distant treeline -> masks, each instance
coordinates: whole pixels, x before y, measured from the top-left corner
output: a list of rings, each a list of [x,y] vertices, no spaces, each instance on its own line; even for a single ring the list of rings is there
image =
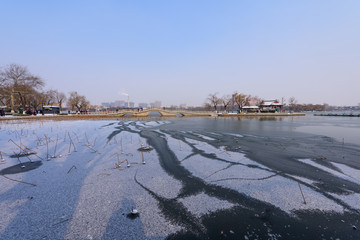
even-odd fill
[[[0,69],[0,108],[6,111],[11,111],[20,112],[30,110],[35,113],[38,111],[44,111],[44,106],[51,105],[56,105],[62,108],[66,101],[67,102],[67,106],[73,110],[82,111],[87,109],[90,104],[86,97],[78,94],[76,91],[69,93],[68,97],[63,93],[53,89],[44,90],[45,83],[41,77],[33,74],[24,66],[17,64],[10,64]]]
[[[269,100],[265,100],[258,97],[247,94],[235,92],[233,95],[228,94],[218,98],[217,93],[209,94],[204,105],[204,110],[227,111],[241,111],[247,106],[258,106],[261,112],[261,108],[265,102],[269,102]],[[331,108],[328,104],[299,104],[295,97],[290,97],[287,101],[283,96],[280,100],[278,99],[272,100],[270,101],[278,104],[279,108],[283,111],[295,112],[314,111],[325,111]]]
[[[292,105],[286,105],[282,108],[285,110],[297,112],[314,111],[325,111],[330,107],[326,104],[294,104]]]

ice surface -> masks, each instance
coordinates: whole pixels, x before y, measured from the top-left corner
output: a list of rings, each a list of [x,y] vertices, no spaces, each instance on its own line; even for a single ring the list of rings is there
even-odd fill
[[[159,132],[182,165],[194,175],[210,185],[228,188],[250,197],[275,206],[291,215],[297,210],[315,210],[344,213],[344,206],[318,191],[313,180],[273,170],[248,158],[245,153],[229,151],[227,146],[212,145],[213,139],[201,134],[188,131],[180,132],[186,137],[184,142],[172,136],[170,132],[160,131],[158,127],[170,121],[82,121],[41,121],[0,123],[0,150],[5,160],[0,165],[0,170],[18,164],[18,159],[9,156],[22,152],[25,147],[36,153],[25,157],[19,157],[22,162],[41,160],[43,165],[36,169],[30,171],[6,176],[16,180],[36,184],[36,188],[24,183],[12,181],[0,175],[0,206],[3,216],[0,220],[0,237],[7,239],[27,239],[29,235],[34,239],[100,239],[104,238],[113,239],[119,236],[136,239],[165,239],[168,235],[184,229],[182,225],[171,221],[165,216],[154,195],[166,199],[176,199],[184,205],[186,209],[199,218],[211,213],[234,207],[232,203],[209,196],[203,192],[177,199],[183,187],[183,183],[169,175],[160,165],[158,153],[154,150],[141,153],[137,149],[148,144],[138,133],[144,129]],[[325,167],[309,159],[298,159],[302,162],[354,183],[360,184],[360,170],[338,163],[331,163],[342,172]],[[360,193],[331,194],[334,198],[342,201],[355,209],[360,209]],[[132,219],[127,216],[134,207],[140,212],[139,217]],[[305,183],[300,185],[307,204],[303,203],[298,181]],[[269,229],[269,239],[279,237]],[[235,137],[242,137],[242,135],[226,133]],[[201,139],[193,140],[194,135]]]
[[[188,157],[189,155],[193,153],[191,146],[184,142],[180,140],[176,139],[172,137],[169,134],[163,133],[167,141],[169,148],[174,152],[178,159],[179,160],[181,161]]]
[[[205,214],[211,213],[216,211],[230,208],[234,206],[234,204],[224,200],[220,200],[216,198],[208,196],[208,195],[204,193],[201,193],[194,196],[187,197],[179,200],[181,202],[186,206],[188,210],[189,210],[197,216],[200,217]]]
[[[221,147],[220,149],[216,148],[209,144],[204,142],[201,142],[188,138],[185,139],[190,143],[192,143],[194,147],[206,153],[212,153],[216,155],[216,157],[222,159],[226,161],[248,165],[255,165],[263,168],[267,168],[265,166],[258,163],[249,159],[249,158],[245,157],[245,154],[244,154],[240,152],[236,152],[228,151],[225,146]]]
[[[360,182],[360,170],[352,168],[344,164],[338,163],[333,162],[332,164],[341,170],[343,173],[351,178],[353,178],[356,182]]]
[[[324,166],[314,162],[310,159],[299,159],[299,161],[308,164],[324,171],[328,172],[333,175],[349,181],[353,182],[357,184],[360,184],[359,174],[359,170],[356,170],[346,166],[347,165],[339,164],[333,164],[336,166],[340,166],[338,167],[346,172],[348,172],[354,174],[353,176],[350,176],[346,174],[341,173],[332,169],[328,168]]]
[[[234,165],[230,167],[227,163],[211,160],[197,155],[182,163],[182,164],[196,176],[205,179],[210,182],[215,184],[233,189],[249,196],[276,206],[289,213],[298,209],[316,209],[324,211],[330,211],[343,212],[343,207],[310,188],[302,185],[302,190],[305,196],[307,204],[304,204],[302,198],[297,182],[290,179],[279,176],[263,169],[251,168],[241,165]],[[210,160],[212,163],[208,164]]]
[[[329,193],[336,198],[341,200],[348,204],[350,206],[354,207],[356,209],[360,210],[360,194],[356,193],[340,195],[339,194]]]
[[[232,133],[225,133],[228,135],[237,137],[241,138],[245,136],[244,135]]]
[[[142,164],[142,156],[138,149],[142,143],[146,145],[146,140],[141,138],[138,134],[122,131],[108,142],[108,136],[116,130],[119,125],[111,121],[42,121],[11,124],[2,124],[0,131],[0,149],[5,159],[5,163],[0,165],[1,169],[17,164],[17,159],[8,157],[20,151],[17,145],[34,150],[37,154],[28,156],[32,160],[43,159],[43,165],[37,169],[24,173],[9,175],[11,178],[36,184],[36,188],[0,177],[0,206],[6,217],[0,220],[0,236],[12,236],[11,229],[15,230],[20,227],[18,239],[30,236],[35,239],[46,238],[53,239],[66,238],[70,239],[79,238],[83,239],[100,238],[114,234],[118,236],[129,234],[132,238],[141,239],[149,238],[154,239],[163,239],[168,235],[183,228],[167,221],[158,208],[157,201],[134,181],[134,176],[147,187],[161,196],[171,198],[177,195],[182,185],[164,172],[159,164],[157,155],[155,151],[143,153],[146,164]],[[140,213],[140,218],[133,220],[126,217],[132,207],[136,207]],[[151,122],[149,127],[158,126],[166,122]],[[114,218],[121,218],[121,224],[113,224]],[[128,169],[126,161],[117,167],[115,166],[126,159],[131,164]],[[56,158],[45,159],[55,154],[56,144]],[[21,161],[29,161],[26,157],[21,157]],[[134,232],[129,233],[129,229],[133,228]],[[9,139],[13,140],[16,144],[12,143]],[[134,123],[129,122],[125,125]]]
[[[211,141],[215,141],[215,139],[201,134],[196,133],[192,133],[195,135],[203,139]]]

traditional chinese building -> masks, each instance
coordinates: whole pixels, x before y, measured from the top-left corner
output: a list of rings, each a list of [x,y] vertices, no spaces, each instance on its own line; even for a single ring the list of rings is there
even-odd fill
[[[260,106],[261,111],[270,111],[281,112],[283,107],[283,104],[279,103],[279,101],[277,100],[264,100],[260,105]]]

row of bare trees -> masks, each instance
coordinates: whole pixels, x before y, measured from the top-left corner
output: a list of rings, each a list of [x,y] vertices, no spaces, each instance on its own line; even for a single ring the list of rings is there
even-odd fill
[[[255,96],[254,98],[252,95],[248,95],[241,93],[236,92],[232,95],[224,95],[223,97],[219,97],[218,98],[217,93],[209,94],[207,101],[204,106],[209,109],[213,108],[216,111],[221,109],[225,111],[229,110],[230,106],[237,106],[238,109],[242,109],[245,106],[249,106],[252,104],[258,105],[260,104],[262,100]]]
[[[260,106],[265,101],[257,96],[253,96],[249,94],[239,93],[237,91],[231,95],[225,95],[221,97],[218,97],[217,93],[209,94],[207,100],[205,104],[205,108],[209,110],[212,109],[216,111],[220,110],[227,111],[232,107],[235,106],[237,110],[241,110],[245,106]],[[310,104],[307,106],[297,104],[295,97],[290,97],[288,100],[288,105],[286,109],[291,111],[295,111],[299,109],[304,109],[308,110],[311,109],[311,106],[314,106],[314,110],[322,109],[321,108],[322,105],[314,105]],[[282,96],[281,101],[277,100],[276,101],[286,106],[286,99]]]
[[[80,111],[86,109],[89,104],[90,104],[86,97],[80,95],[76,92],[71,92],[67,98],[66,94],[57,90],[44,90],[45,83],[41,77],[33,74],[24,66],[17,64],[11,64],[0,70],[0,105],[9,107],[13,110],[21,108],[25,109],[30,108],[36,110],[41,110],[44,105],[58,105],[61,109],[64,105],[67,99],[67,104],[71,109]]]
[[[327,104],[301,104],[293,103],[295,104],[290,104],[284,107],[284,110],[287,110],[297,112],[301,112],[318,111],[326,111],[332,108]]]

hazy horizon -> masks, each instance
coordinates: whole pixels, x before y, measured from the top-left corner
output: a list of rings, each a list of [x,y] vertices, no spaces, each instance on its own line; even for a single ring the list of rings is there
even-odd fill
[[[128,101],[124,93],[129,94],[130,100],[135,103],[161,101],[166,106],[183,104],[192,105],[202,105],[209,94],[217,92],[219,97],[236,91],[267,99],[288,99],[293,96],[301,103],[339,105],[356,105],[360,104],[359,58],[360,54],[359,1],[161,1],[6,1],[0,1],[1,16],[0,67],[15,63],[27,66],[29,71],[42,77],[46,84],[46,89],[56,89],[66,93],[74,91],[86,96],[92,104],[121,100]]]

